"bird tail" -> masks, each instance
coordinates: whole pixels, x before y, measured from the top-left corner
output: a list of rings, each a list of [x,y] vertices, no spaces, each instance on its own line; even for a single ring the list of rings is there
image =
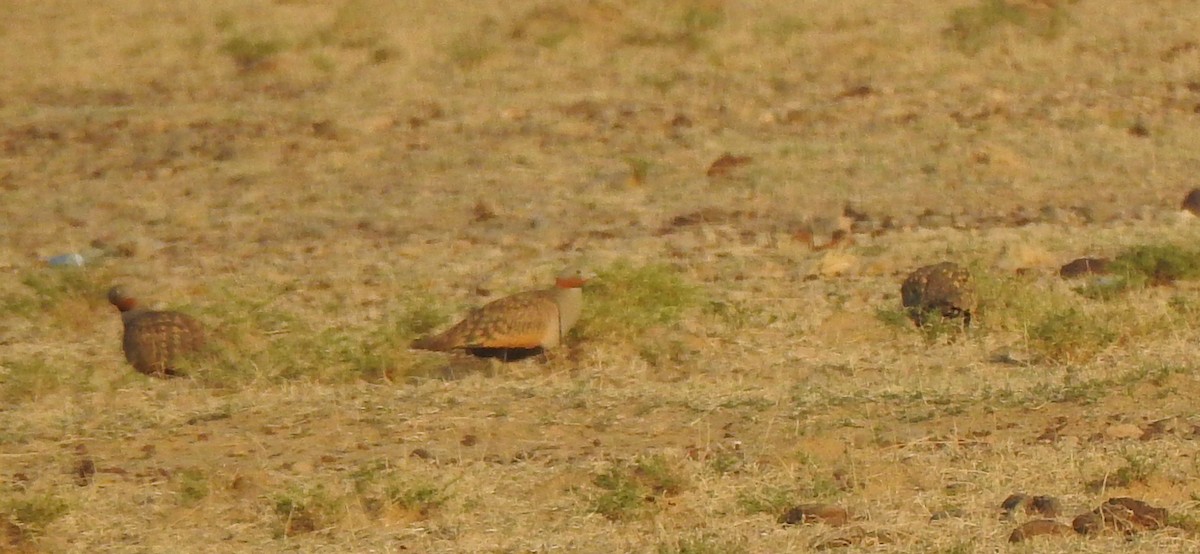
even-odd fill
[[[447,333],[426,336],[416,339],[410,344],[410,348],[414,349],[434,351],[447,351],[453,348],[453,341],[451,336],[450,338]]]

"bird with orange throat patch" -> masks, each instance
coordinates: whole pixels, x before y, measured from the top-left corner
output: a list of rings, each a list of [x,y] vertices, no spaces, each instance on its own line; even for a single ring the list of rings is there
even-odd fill
[[[438,351],[462,350],[480,357],[496,357],[511,361],[527,357],[557,346],[580,318],[583,304],[582,287],[593,275],[579,268],[571,267],[559,273],[553,287],[519,293],[492,301],[472,311],[458,323],[443,332],[417,339],[410,346],[415,349]]]

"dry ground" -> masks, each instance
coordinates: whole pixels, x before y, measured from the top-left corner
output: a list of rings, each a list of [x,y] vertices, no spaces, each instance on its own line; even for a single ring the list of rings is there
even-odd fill
[[[801,552],[848,537],[848,552],[1195,552],[1197,508],[1200,290],[1188,280],[1093,301],[1054,276],[1057,266],[1079,255],[1112,255],[1137,244],[1196,245],[1200,225],[1176,218],[1175,206],[1195,181],[1200,124],[1200,4],[1181,1],[1102,2],[690,0],[348,1],[0,2],[0,301],[0,551],[574,552]],[[542,284],[563,264],[581,259],[601,271],[579,331],[548,359],[494,366],[405,349],[408,339],[493,296]],[[119,352],[120,322],[102,292],[114,281],[130,282],[152,300],[194,313],[222,337],[222,359],[196,368],[196,379],[161,381],[134,374]],[[1171,527],[1132,536],[1061,537],[1010,547],[1007,534],[1028,515],[999,519],[999,502],[1016,491],[1058,496],[1069,518],[1113,496],[1133,496],[1171,510]],[[971,334],[925,337],[899,318],[898,285],[906,271],[947,258],[970,265],[985,305]],[[782,526],[776,517],[801,501],[837,504],[857,516],[849,525]],[[848,242],[814,251],[804,233],[824,245],[847,203],[865,215]],[[93,257],[83,269],[47,268],[46,257],[75,250]],[[705,173],[726,152],[747,160]]]

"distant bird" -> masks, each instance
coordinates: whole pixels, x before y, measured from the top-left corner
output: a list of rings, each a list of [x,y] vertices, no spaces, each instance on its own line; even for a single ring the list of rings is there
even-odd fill
[[[1181,204],[1181,210],[1195,216],[1200,216],[1200,187],[1189,191],[1185,196]]]
[[[137,300],[126,292],[123,286],[113,286],[108,293],[108,300],[119,309],[124,326],[122,346],[127,360],[138,372],[157,377],[182,376],[178,363],[186,356],[202,349],[205,343],[205,332],[203,326],[193,318],[185,314],[172,311],[154,311],[139,308]]]
[[[568,268],[559,273],[553,287],[520,293],[490,302],[470,312],[464,319],[441,333],[417,339],[411,343],[411,348],[435,351],[463,350],[475,356],[501,358],[507,361],[514,361],[538,354],[559,344],[581,316],[583,298],[581,288],[592,275],[578,268]]]
[[[1090,275],[1102,275],[1110,272],[1111,260],[1104,258],[1099,258],[1086,257],[1076,259],[1062,266],[1059,271],[1059,277],[1066,279],[1070,279]]]
[[[969,327],[973,314],[977,308],[976,292],[969,271],[951,262],[943,262],[922,267],[914,271],[906,278],[901,287],[902,302],[910,317],[919,326],[925,326],[929,321],[930,315],[935,314],[946,319],[961,318],[963,327]]]

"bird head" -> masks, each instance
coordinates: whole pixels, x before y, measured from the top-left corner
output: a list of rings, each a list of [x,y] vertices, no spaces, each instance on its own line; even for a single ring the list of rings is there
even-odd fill
[[[107,295],[109,302],[115,306],[122,312],[126,312],[132,310],[136,307],[137,303],[136,299],[128,294],[124,286],[116,285],[109,290]]]
[[[580,267],[576,266],[572,266],[565,269],[558,274],[556,278],[556,287],[561,288],[580,288],[589,280],[595,277],[595,274]]]

